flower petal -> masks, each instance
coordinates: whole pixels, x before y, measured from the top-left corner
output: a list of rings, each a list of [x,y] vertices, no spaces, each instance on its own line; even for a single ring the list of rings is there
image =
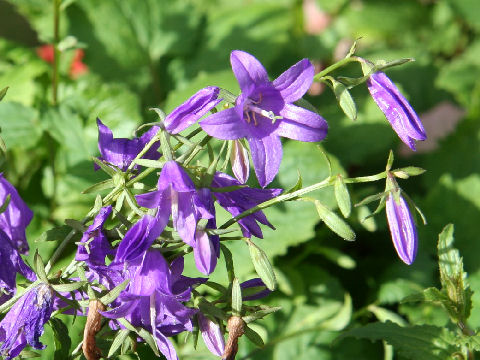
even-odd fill
[[[166,162],[162,169],[158,182],[157,186],[158,190],[162,190],[166,189],[171,186],[175,192],[190,192],[195,190],[194,184],[184,169],[175,160],[171,160]]]
[[[325,137],[328,130],[328,124],[322,117],[314,112],[308,110],[291,104],[285,104],[284,108],[279,112],[283,119],[277,120],[278,126],[275,132],[278,136],[281,136],[296,140],[311,142],[322,141]]]
[[[207,134],[216,138],[226,140],[233,140],[241,138],[245,136],[245,125],[242,117],[239,116],[239,111],[236,107],[223,110],[209,116],[207,118],[200,122],[200,125]]]
[[[195,237],[196,241],[195,240],[194,254],[195,262],[198,270],[204,274],[209,275],[214,270],[216,266],[217,260],[216,252],[213,244],[206,232],[197,230]]]
[[[193,124],[219,103],[222,99],[218,99],[219,89],[220,88],[211,86],[200,90],[181,105],[173,110],[165,119],[165,126],[168,131],[173,134],[177,134]]]
[[[278,173],[282,157],[282,146],[279,137],[275,134],[271,134],[262,138],[249,137],[248,140],[250,147],[252,159],[256,175],[260,185],[264,187],[270,183]]]
[[[314,71],[314,67],[308,59],[303,59],[291,67],[283,73],[275,80],[273,82],[274,87],[280,92],[283,98],[286,103],[291,103],[300,99],[307,91],[310,87],[313,81]]]
[[[212,321],[201,313],[199,311],[198,315],[198,320],[199,328],[201,332],[204,342],[207,347],[214,355],[218,356],[222,356],[225,350],[225,343],[223,335],[220,328],[218,324]]]
[[[243,51],[238,50],[234,50],[231,54],[230,59],[233,71],[239,83],[241,91],[243,92],[253,83],[258,85],[260,84],[269,82],[268,75],[264,67],[256,58],[249,54]]]

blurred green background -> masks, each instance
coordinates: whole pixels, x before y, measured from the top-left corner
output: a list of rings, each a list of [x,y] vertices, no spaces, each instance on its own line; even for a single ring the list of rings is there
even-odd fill
[[[427,216],[428,226],[419,225],[419,248],[416,262],[409,268],[398,259],[393,248],[383,212],[370,221],[359,221],[375,208],[357,207],[349,221],[357,233],[357,240],[349,244],[324,228],[310,203],[294,203],[267,210],[267,215],[278,231],[265,230],[265,239],[254,241],[268,253],[278,272],[279,290],[265,301],[270,305],[281,305],[283,310],[253,326],[267,345],[261,350],[242,337],[238,359],[389,359],[382,343],[349,338],[333,342],[341,331],[374,321],[390,319],[401,323],[447,325],[447,317],[434,305],[398,304],[404,296],[428,286],[439,286],[435,253],[437,236],[445,224],[452,222],[456,225],[456,245],[463,255],[475,298],[470,326],[480,327],[480,273],[478,227],[480,215],[480,127],[479,123],[480,105],[480,0],[256,0],[244,1],[210,0],[63,0],[61,7],[58,37],[61,49],[57,105],[52,104],[52,67],[41,47],[55,41],[52,0],[0,0],[0,88],[11,87],[0,105],[0,128],[9,152],[0,167],[36,214],[28,232],[32,252],[37,246],[45,259],[56,246],[56,242],[36,242],[42,232],[68,218],[81,219],[92,204],[93,197],[79,192],[103,178],[103,174],[94,172],[90,157],[98,154],[96,116],[111,128],[117,137],[128,137],[139,124],[156,120],[148,108],[155,106],[170,111],[202,87],[215,84],[236,93],[239,89],[229,64],[229,53],[237,48],[251,53],[265,65],[272,80],[304,56],[309,58],[319,70],[342,58],[356,38],[360,38],[357,54],[370,60],[412,57],[417,61],[389,70],[388,74],[399,87],[423,119],[429,138],[414,154],[401,144],[363,85],[352,90],[360,114],[354,123],[341,112],[330,89],[315,85],[307,98],[329,123],[329,133],[322,145],[331,158],[335,170],[355,177],[383,171],[390,148],[396,153],[395,167],[413,165],[428,169],[423,176],[400,182],[400,186],[411,196]],[[305,186],[321,180],[329,173],[322,153],[310,144],[286,141],[280,174],[272,186],[293,187],[299,170]],[[247,280],[254,272],[245,244],[228,244],[236,257],[236,271],[241,280]],[[384,183],[350,186],[353,202],[383,190]],[[204,347],[195,352],[189,342],[178,341],[179,358],[205,359],[211,356]],[[331,189],[312,194],[332,208],[336,207]],[[52,331],[47,329],[45,358],[51,358]],[[352,64],[341,75],[360,76],[360,69]],[[220,264],[215,280],[226,284],[226,274]],[[71,330],[72,348],[79,342]],[[192,266],[189,273],[200,276]]]

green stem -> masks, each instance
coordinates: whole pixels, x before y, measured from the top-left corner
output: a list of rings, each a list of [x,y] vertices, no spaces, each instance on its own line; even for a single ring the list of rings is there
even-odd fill
[[[340,61],[329,66],[314,76],[314,81],[320,81],[320,77],[321,78],[332,72],[337,69],[351,62],[357,61],[359,60],[355,57],[348,57],[341,60]]]
[[[134,159],[130,164],[127,169],[127,171],[130,171],[136,164],[136,160],[137,160],[144,156],[148,150],[152,147],[155,142],[159,141],[159,139],[158,132],[156,135],[152,137],[152,138],[145,146],[137,155]]]

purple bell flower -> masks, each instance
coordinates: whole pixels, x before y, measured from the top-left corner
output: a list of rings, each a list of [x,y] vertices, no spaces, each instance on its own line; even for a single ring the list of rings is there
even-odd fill
[[[10,201],[5,211],[0,214],[0,228],[8,237],[7,241],[8,241],[22,254],[27,254],[29,247],[26,239],[25,230],[33,218],[33,213],[21,198],[14,186],[9,183],[0,172],[0,205],[4,203],[8,195],[10,195]],[[0,241],[4,241],[6,239],[1,239]]]
[[[154,126],[152,127],[140,137],[131,139],[123,138],[114,138],[112,131],[97,118],[97,124],[99,133],[98,140],[98,145],[101,156],[100,159],[110,163],[125,171],[133,160],[151,139],[156,135],[159,130],[159,126]],[[156,160],[161,156],[157,151],[159,145],[159,141],[152,146],[142,158],[147,159]],[[97,170],[99,166],[95,165],[95,169]]]
[[[197,315],[199,328],[200,331],[205,344],[212,354],[218,356],[222,356],[225,350],[225,344],[224,337],[222,333],[219,325],[208,318],[199,312]]]
[[[412,264],[416,256],[417,248],[417,234],[415,224],[407,203],[399,193],[397,202],[394,195],[391,191],[387,196],[386,205],[386,211],[388,223],[393,243],[399,258],[408,265]]]
[[[219,204],[235,217],[241,213],[263,202],[278,196],[282,191],[282,189],[259,189],[246,187],[229,192],[213,192]],[[253,235],[259,238],[264,238],[260,227],[257,223],[257,221],[274,229],[273,225],[271,225],[262,211],[258,211],[238,221],[244,236],[249,238]],[[217,172],[214,176],[211,186],[217,188],[237,186],[242,184],[234,178],[224,173]]]
[[[373,99],[384,114],[394,130],[402,141],[413,150],[415,151],[415,140],[425,140],[427,137],[422,124],[418,116],[414,110],[392,81],[382,72],[377,72],[369,76],[367,83],[368,89]]]
[[[223,99],[218,99],[219,89],[220,88],[211,86],[200,90],[181,105],[173,110],[165,119],[165,127],[167,131],[173,134],[177,134],[192,125],[213,108]]]
[[[0,266],[0,287],[1,291],[0,296],[0,303],[4,302],[14,294],[16,289],[16,274],[19,273],[31,281],[36,281],[36,274],[25,264],[18,251],[10,242],[6,234],[0,230],[0,258],[2,262]]]
[[[112,209],[112,206],[102,207],[101,209],[95,218],[93,222],[84,233],[78,247],[75,259],[78,261],[84,261],[89,265],[105,265],[105,257],[108,255],[113,255],[114,251],[103,231],[103,227],[105,222],[111,213]]]
[[[201,232],[197,232],[197,224],[200,219],[211,219],[215,216],[211,213],[213,207],[211,203],[207,203],[209,198],[208,194],[199,195],[194,184],[185,171],[179,164],[172,160],[167,162],[162,169],[158,182],[156,191],[136,196],[138,204],[144,207],[151,208],[157,208],[155,231],[161,233],[165,227],[171,215],[174,228],[178,233],[184,242],[193,248],[195,256],[197,267],[203,273],[207,274],[213,271],[212,266],[214,267],[212,253],[215,249],[214,245],[210,243],[207,235]]]
[[[44,325],[49,319],[53,310],[54,298],[53,290],[47,284],[40,284],[23,295],[13,306],[0,323],[0,355],[7,360],[14,358],[25,348],[27,344],[31,346],[35,349],[44,349],[45,347],[39,339],[44,330]]]
[[[314,68],[308,59],[303,59],[283,73],[273,82],[269,81],[267,73],[262,64],[254,57],[246,52],[235,50],[231,54],[232,69],[239,83],[242,92],[237,99],[234,107],[220,111],[207,117],[199,125],[210,135],[223,140],[234,140],[242,138],[246,138],[249,144],[255,172],[260,185],[264,187],[270,183],[278,172],[282,157],[282,145],[279,137],[285,137],[296,140],[312,142],[323,140],[327,133],[328,124],[320,115],[292,104],[303,96],[309,88],[313,80]]]

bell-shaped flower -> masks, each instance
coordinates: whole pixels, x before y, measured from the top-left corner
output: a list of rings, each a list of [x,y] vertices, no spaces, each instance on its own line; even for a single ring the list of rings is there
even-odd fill
[[[399,193],[390,192],[387,196],[386,205],[386,211],[388,223],[393,243],[396,251],[401,260],[410,266],[416,257],[417,247],[417,233],[414,221],[406,201]]]
[[[254,278],[241,283],[240,286],[242,290],[242,301],[257,300],[263,298],[269,295],[272,291],[267,288],[263,281],[259,278]],[[248,295],[245,293],[248,292]]]
[[[368,89],[373,99],[384,114],[394,130],[402,141],[413,150],[415,151],[415,140],[425,140],[427,137],[423,126],[418,116],[414,110],[392,81],[382,72],[377,72],[369,76],[367,83]]]
[[[87,229],[84,233],[78,247],[75,259],[78,261],[84,261],[89,265],[105,265],[105,257],[108,255],[113,255],[114,251],[111,246],[103,230],[104,223],[112,212],[112,206],[108,206],[100,209],[92,224]]]
[[[225,350],[225,344],[224,337],[218,324],[202,314],[200,311],[197,315],[199,329],[202,335],[205,344],[212,354],[218,356],[222,356]]]
[[[0,230],[0,257],[1,261],[0,268],[0,303],[4,302],[14,294],[16,289],[16,277],[17,273],[21,274],[29,280],[34,281],[36,280],[36,276],[32,270],[24,263],[17,249],[13,246],[5,233]]]
[[[275,81],[269,81],[268,75],[262,64],[255,57],[245,52],[236,50],[231,53],[230,59],[233,71],[238,81],[242,92],[236,100],[235,106],[218,112],[209,116],[200,122],[200,126],[210,135],[220,139],[231,140],[246,138],[249,144],[255,172],[260,185],[264,187],[270,183],[278,172],[282,157],[282,145],[279,137],[285,137],[296,140],[312,142],[323,140],[327,133],[328,124],[320,115],[293,104],[307,92],[313,80],[314,68],[308,59],[303,59],[283,73]]]
[[[161,233],[165,227],[171,215],[174,228],[185,243],[194,249],[197,268],[204,273],[210,272],[210,267],[205,265],[205,261],[206,254],[198,254],[199,250],[204,253],[210,246],[203,235],[197,232],[197,224],[200,219],[213,219],[212,208],[211,204],[205,204],[188,175],[179,164],[172,160],[166,163],[162,169],[157,185],[157,190],[149,193],[138,195],[136,197],[138,204],[144,207],[157,209],[155,231]]]
[[[156,135],[159,130],[159,126],[153,126],[146,132],[142,136],[131,139],[123,138],[114,138],[112,131],[97,118],[97,124],[99,133],[98,138],[98,145],[101,156],[100,159],[110,163],[125,171],[138,154],[139,154],[148,142]],[[157,142],[150,147],[150,149],[141,157],[145,159],[157,160],[161,156],[157,151],[160,142]],[[97,164],[94,169],[98,169]]]
[[[232,150],[230,155],[230,159],[232,170],[235,176],[242,184],[246,183],[249,177],[250,167],[248,153],[247,149],[244,146],[239,140],[232,140]]]
[[[25,230],[33,218],[33,213],[21,198],[14,186],[7,181],[4,176],[0,172],[0,206],[7,200],[7,196],[10,196],[10,200],[4,212],[0,214],[0,228],[7,236],[12,245],[22,254],[28,253],[29,246],[26,239]]]
[[[222,100],[218,98],[219,91],[219,87],[210,86],[200,90],[186,101],[186,102],[174,109],[165,119],[165,127],[167,131],[173,134],[176,134],[182,131],[196,122],[209,111],[217,105]]]
[[[234,191],[224,192],[213,192],[220,205],[234,216],[234,217],[245,211],[250,209],[263,202],[271,199],[279,195],[283,189],[260,189],[245,187]],[[271,225],[262,211],[258,211],[243,218],[238,221],[244,236],[249,238],[253,235],[259,238],[264,238],[260,227],[257,223],[257,221],[274,229],[273,225]],[[217,172],[213,178],[212,187],[219,188],[242,185],[238,180],[224,173]]]
[[[14,358],[25,348],[27,344],[31,346],[35,349],[44,349],[45,347],[39,340],[44,330],[44,325],[49,319],[53,310],[54,300],[54,293],[50,286],[46,284],[40,284],[23,295],[13,306],[0,323],[0,354],[6,360]]]

